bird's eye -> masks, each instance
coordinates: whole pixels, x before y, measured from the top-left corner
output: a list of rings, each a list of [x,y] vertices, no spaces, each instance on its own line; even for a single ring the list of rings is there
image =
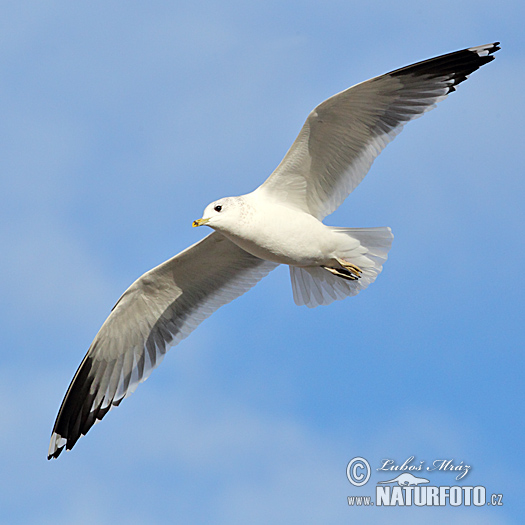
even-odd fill
[[[222,206],[220,205],[218,205],[214,207],[214,210],[217,212],[221,212],[222,208]]]

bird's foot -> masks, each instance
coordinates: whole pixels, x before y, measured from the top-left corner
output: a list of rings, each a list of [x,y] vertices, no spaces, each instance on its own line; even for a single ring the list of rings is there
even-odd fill
[[[336,268],[325,266],[321,266],[325,269],[331,273],[337,276],[345,279],[354,281],[359,279],[362,274],[362,270],[357,266],[341,259],[337,259],[337,262],[340,264],[341,268]]]
[[[359,279],[362,275],[362,271],[358,266],[341,259],[338,258],[337,261],[341,266],[343,268],[353,275],[354,275],[356,279]]]

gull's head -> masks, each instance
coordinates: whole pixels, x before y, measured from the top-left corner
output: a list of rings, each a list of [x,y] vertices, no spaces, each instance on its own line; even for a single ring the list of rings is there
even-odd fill
[[[245,207],[243,197],[227,197],[213,202],[205,208],[202,218],[193,221],[192,226],[195,227],[206,225],[216,230],[229,232],[236,230],[243,219],[245,214]]]

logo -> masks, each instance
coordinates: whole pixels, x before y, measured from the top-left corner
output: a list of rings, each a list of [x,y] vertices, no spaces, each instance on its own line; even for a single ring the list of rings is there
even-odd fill
[[[370,477],[371,473],[370,465],[366,459],[360,457],[356,457],[349,462],[347,468],[347,477],[350,482],[355,486],[359,487],[365,485],[368,481]],[[365,470],[366,474],[362,472],[357,473],[358,469]]]
[[[429,483],[429,480],[424,478],[419,478],[409,473],[404,473],[391,480],[387,481],[381,481],[377,483],[382,484],[386,484],[390,483],[397,482],[399,486],[416,486],[422,483]]]
[[[373,470],[380,474],[386,472],[390,473],[389,479],[376,481],[375,492],[375,498],[370,495],[355,495],[347,497],[348,506],[449,506],[453,507],[466,506],[503,506],[503,494],[493,493],[488,496],[486,486],[470,484],[458,486],[457,482],[466,478],[472,467],[463,461],[458,462],[452,459],[438,459],[428,462],[421,460],[418,465],[413,455],[400,464],[391,459],[384,459],[378,462],[378,467]],[[370,480],[372,473],[372,469],[369,462],[364,457],[355,457],[347,464],[346,473],[348,481],[355,487],[364,487]],[[432,481],[423,476],[415,476],[413,472],[437,475]],[[397,477],[391,478],[392,473],[398,473]]]

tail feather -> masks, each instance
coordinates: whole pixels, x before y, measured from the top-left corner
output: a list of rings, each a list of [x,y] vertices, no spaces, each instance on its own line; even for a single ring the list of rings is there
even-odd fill
[[[346,235],[360,242],[357,247],[353,241],[350,249],[342,254],[344,260],[357,266],[362,270],[362,276],[357,280],[348,280],[333,274],[321,267],[298,267],[290,266],[290,271],[294,300],[297,305],[305,305],[311,308],[321,305],[326,305],[349,296],[356,295],[374,281],[382,270],[382,265],[386,261],[393,237],[389,227],[381,228],[333,228],[336,232]]]

